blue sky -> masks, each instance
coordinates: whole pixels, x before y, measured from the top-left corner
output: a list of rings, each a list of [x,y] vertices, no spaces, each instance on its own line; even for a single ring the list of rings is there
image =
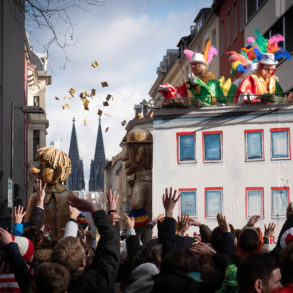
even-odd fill
[[[157,77],[156,70],[166,53],[166,49],[174,49],[181,37],[189,34],[190,26],[200,9],[211,5],[212,0],[197,0],[106,0],[104,6],[93,7],[87,12],[76,9],[71,10],[70,14],[74,27],[72,46],[67,49],[67,55],[71,61],[67,63],[65,70],[60,68],[64,61],[64,56],[60,49],[53,45],[49,51],[49,72],[52,76],[52,84],[47,88],[46,105],[47,117],[50,125],[48,129],[47,144],[53,141],[62,140],[61,145],[64,151],[68,153],[72,126],[72,118],[75,117],[78,142],[80,156],[84,163],[85,178],[89,177],[90,161],[94,155],[98,123],[97,109],[101,109],[106,113],[110,113],[112,117],[102,116],[102,125],[106,158],[109,160],[121,151],[119,144],[126,133],[120,122],[124,120],[130,121],[134,116],[134,106],[144,99],[149,100],[148,92]],[[30,42],[35,52],[42,52],[41,43],[45,43],[49,36],[46,30],[40,31],[32,30],[29,36]],[[97,95],[89,104],[90,111],[84,111],[78,95],[80,91],[92,89],[96,89]],[[71,87],[78,91],[70,102],[69,110],[62,110],[62,104],[69,103],[62,98],[69,95],[68,91]],[[102,102],[108,94],[112,94],[114,98],[109,107],[103,107]],[[108,81],[109,88],[101,88],[100,81]],[[95,69],[90,66],[95,59],[99,62],[99,66]],[[57,22],[57,30],[62,32],[62,24]],[[83,119],[87,119],[87,126],[83,124]],[[109,131],[105,133],[105,127],[109,127]],[[59,101],[55,100],[55,96],[60,97]]]

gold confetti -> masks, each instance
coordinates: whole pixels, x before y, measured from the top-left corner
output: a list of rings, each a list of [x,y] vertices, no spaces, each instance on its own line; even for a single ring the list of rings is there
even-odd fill
[[[69,92],[72,97],[74,97],[74,95],[76,91],[72,88],[70,88]]]
[[[97,113],[100,117],[102,115],[103,111],[100,109],[99,108]]]
[[[121,124],[123,126],[127,125],[126,124],[126,120],[123,120]]]
[[[105,82],[101,82],[102,87],[108,87],[108,85],[107,81],[103,81]]]
[[[63,110],[67,108],[68,110],[69,108],[69,104],[65,104],[62,106]]]
[[[87,124],[87,120],[85,119],[83,121],[85,127]]]
[[[95,61],[90,65],[94,68],[95,68],[99,65],[97,61]]]
[[[109,128],[108,126],[105,130],[105,133],[107,133],[109,129]]]
[[[103,106],[109,106],[109,103],[106,101],[104,101],[103,104]]]
[[[95,88],[94,90],[93,88],[91,91],[91,96],[95,96],[96,92]]]
[[[90,96],[88,92],[89,91],[86,91],[84,92],[85,96],[89,97]]]
[[[107,113],[103,114],[108,117],[112,117],[112,115],[110,114],[105,114]]]
[[[64,100],[71,100],[73,98],[69,97],[64,97]]]

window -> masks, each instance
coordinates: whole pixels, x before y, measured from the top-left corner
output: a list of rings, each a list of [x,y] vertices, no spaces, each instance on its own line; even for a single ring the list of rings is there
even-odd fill
[[[272,160],[291,159],[291,154],[290,137],[290,133],[289,128],[277,128],[275,129],[271,129],[271,158]]]
[[[230,20],[230,11],[227,12],[226,31],[226,35],[227,39],[226,37],[227,43],[227,50],[230,47],[231,43],[231,33],[230,29],[231,25]]]
[[[272,217],[280,217],[286,216],[287,207],[289,203],[289,187],[272,187]]]
[[[256,12],[260,9],[261,9],[264,4],[267,0],[246,0],[247,21],[249,21]]]
[[[232,26],[233,32],[233,41],[236,40],[237,36],[237,5],[236,0],[233,4],[233,28]]]
[[[179,189],[180,195],[181,193],[180,202],[180,208],[179,213],[181,214],[186,213],[190,215],[191,216],[195,217],[197,216],[196,209],[196,194],[197,190],[195,189]]]
[[[264,188],[260,187],[247,187],[246,190],[245,206],[246,210],[246,217],[251,217],[254,215],[258,215],[262,216],[263,219],[264,217]]]
[[[206,162],[221,162],[222,160],[222,131],[214,131],[212,132],[203,132],[202,134],[203,138],[203,161]]]
[[[217,188],[205,188],[205,216],[206,218],[211,217],[216,217],[217,213],[221,213],[222,211],[222,193],[223,189],[219,187],[220,188],[215,187]]]
[[[245,144],[246,148],[245,153],[245,160],[248,161],[264,160],[264,137],[263,130],[261,129],[257,129],[255,130],[245,130]]]
[[[212,33],[212,44],[215,48],[217,46],[216,41],[216,29],[214,29]]]
[[[220,27],[220,54],[223,55],[224,53],[224,20],[225,19],[221,20]]]
[[[178,133],[176,134],[177,138],[177,163],[195,162],[195,132],[181,132],[183,133]]]
[[[38,130],[33,130],[33,159],[36,160],[37,151],[40,147],[40,131]]]
[[[34,96],[33,98],[33,102],[34,106],[39,106],[39,96]]]

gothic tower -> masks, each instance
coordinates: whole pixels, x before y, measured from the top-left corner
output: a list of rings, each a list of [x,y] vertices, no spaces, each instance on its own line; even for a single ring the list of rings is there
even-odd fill
[[[103,170],[106,164],[105,154],[104,149],[103,139],[101,125],[101,120],[99,116],[99,122],[97,138],[95,151],[94,160],[91,160],[90,172],[89,187],[89,191],[103,191],[104,189],[104,179]]]
[[[72,168],[70,177],[67,180],[67,184],[66,184],[69,190],[74,191],[85,189],[84,174],[83,168],[83,164],[82,160],[79,159],[79,154],[77,140],[75,125],[75,118],[73,118],[73,122],[71,138],[69,152],[69,157],[71,161]]]

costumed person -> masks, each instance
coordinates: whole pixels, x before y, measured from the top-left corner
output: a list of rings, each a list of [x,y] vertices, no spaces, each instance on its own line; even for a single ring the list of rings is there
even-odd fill
[[[208,67],[213,58],[213,56],[219,54],[216,48],[212,46],[209,40],[203,53],[196,53],[190,50],[184,50],[184,53],[189,60],[190,68],[192,72],[190,75],[187,70],[187,77],[185,82],[181,86],[175,87],[169,84],[163,84],[159,86],[158,92],[162,93],[165,99],[169,99],[182,98],[188,97],[189,100],[197,102],[199,106],[215,105],[218,103],[225,103],[226,99],[219,82],[216,77],[212,72],[208,71]]]
[[[273,36],[268,40],[261,35],[258,30],[255,30],[256,38],[251,37],[247,38],[249,45],[248,47],[242,49],[242,55],[252,62],[258,62],[257,69],[243,79],[236,92],[233,102],[235,104],[269,102],[269,103],[276,102],[285,102],[284,98],[285,96],[280,85],[277,77],[275,74],[279,58],[287,58],[289,61],[291,58],[290,54],[278,45],[279,41],[284,41],[284,37],[278,34]],[[287,99],[291,99],[291,94]]]
[[[63,184],[71,172],[71,163],[67,154],[55,147],[50,146],[41,148],[37,152],[36,158],[40,163],[40,168],[32,168],[31,173],[37,176],[42,182],[48,184],[45,191],[44,208],[45,212],[44,223],[50,226],[52,230],[50,235],[53,240],[58,240],[64,236],[64,228],[70,217],[70,211],[67,202],[67,198],[70,193]],[[37,206],[37,193],[35,193],[30,196],[25,217],[25,222],[29,222],[32,213],[35,206]]]
[[[125,163],[126,174],[128,183],[131,188],[131,211],[129,215],[130,217],[134,217],[135,221],[135,229],[139,232],[148,224],[149,220],[152,216],[152,150],[153,138],[151,132],[145,129],[136,129],[130,131],[127,135],[126,141],[123,145],[122,155],[122,159]]]

